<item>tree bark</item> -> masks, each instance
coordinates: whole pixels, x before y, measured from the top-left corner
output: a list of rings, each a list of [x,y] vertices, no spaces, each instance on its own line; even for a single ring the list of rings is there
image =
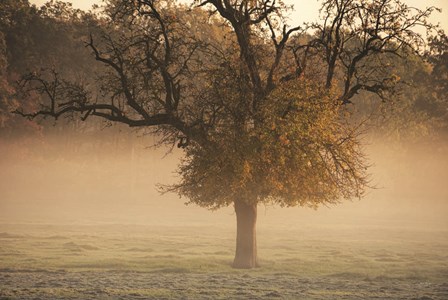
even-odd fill
[[[258,267],[257,253],[256,234],[257,205],[258,204],[248,204],[243,201],[235,201],[234,205],[236,214],[237,223],[237,227],[236,250],[233,265],[234,268],[247,269]]]

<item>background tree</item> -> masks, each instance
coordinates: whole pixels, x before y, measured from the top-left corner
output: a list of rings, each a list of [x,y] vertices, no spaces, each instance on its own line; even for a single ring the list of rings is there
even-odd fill
[[[19,155],[39,155],[37,149],[31,145],[36,143],[45,148],[49,147],[52,139],[58,139],[59,156],[63,153],[76,153],[86,148],[95,149],[100,148],[101,144],[107,143],[104,139],[97,138],[108,124],[94,119],[84,122],[77,118],[65,117],[58,121],[58,126],[54,126],[54,120],[49,119],[39,122],[25,119],[10,112],[18,107],[30,111],[37,110],[42,99],[37,92],[21,93],[16,83],[21,79],[21,74],[32,74],[36,75],[50,69],[57,70],[58,76],[67,81],[81,80],[94,86],[96,73],[103,72],[101,64],[92,64],[90,52],[84,45],[84,41],[88,39],[89,32],[98,33],[98,19],[91,14],[75,9],[68,3],[60,1],[50,1],[40,7],[33,6],[27,1],[0,1],[0,58],[0,140],[3,150],[9,149],[11,153],[22,153]],[[122,149],[126,147],[132,147],[130,136],[119,134],[120,126],[106,129],[109,136],[108,141],[121,140],[126,140],[127,143],[119,143]]]
[[[1,79],[3,83],[1,103],[2,119],[0,130],[2,138],[13,138],[43,128],[48,129],[52,126],[39,125],[8,113],[19,106],[30,110],[38,108],[39,98],[38,94],[30,94],[27,98],[18,97],[15,83],[20,79],[20,75],[26,73],[37,73],[43,68],[55,67],[66,79],[73,79],[77,74],[84,73],[88,70],[86,59],[89,53],[84,50],[80,41],[87,30],[86,22],[81,21],[84,15],[81,11],[72,9],[70,5],[62,2],[50,2],[40,8],[30,5],[28,1],[2,1],[0,5],[0,27],[2,47]],[[74,126],[65,124],[64,129]]]
[[[446,34],[442,33],[440,35],[432,37],[430,39],[429,45],[430,49],[427,54],[427,57],[431,67],[429,73],[430,76],[426,76],[424,81],[424,86],[428,87],[428,91],[425,98],[422,94],[418,99],[417,104],[419,108],[423,109],[433,116],[437,118],[440,122],[445,131],[448,129],[448,38]],[[422,75],[415,80],[421,80]]]
[[[400,80],[389,67],[373,68],[373,63],[381,64],[391,56],[407,59],[409,51],[418,49],[423,39],[411,30],[416,26],[433,27],[425,21],[433,9],[422,11],[410,8],[396,0],[365,1],[345,0],[324,1],[322,10],[324,24],[312,26],[314,39],[302,39],[303,30],[299,27],[288,28],[283,15],[287,8],[281,1],[259,0],[217,0],[195,1],[194,9],[179,5],[169,0],[146,0],[108,2],[103,13],[93,16],[101,26],[100,30],[91,34],[85,44],[104,70],[97,75],[95,84],[64,79],[56,71],[28,74],[21,83],[26,92],[38,92],[45,97],[41,108],[33,112],[17,110],[18,114],[30,118],[41,116],[59,117],[68,115],[86,120],[93,116],[139,128],[148,128],[161,136],[161,143],[169,143],[185,149],[185,157],[179,169],[181,180],[179,184],[165,188],[188,198],[190,202],[213,209],[234,204],[237,221],[237,240],[234,268],[252,268],[258,265],[255,230],[258,203],[275,203],[284,206],[305,205],[315,207],[354,197],[361,197],[368,182],[364,158],[360,146],[358,127],[345,121],[346,105],[360,91],[373,92],[385,101],[393,94]],[[315,72],[308,72],[311,59],[320,62]]]

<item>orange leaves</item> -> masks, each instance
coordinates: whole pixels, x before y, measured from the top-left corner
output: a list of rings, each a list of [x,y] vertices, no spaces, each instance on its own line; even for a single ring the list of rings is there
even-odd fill
[[[216,208],[230,204],[235,199],[255,199],[260,202],[274,202],[283,206],[305,205],[315,207],[323,203],[335,203],[339,198],[356,196],[363,186],[363,174],[355,142],[338,143],[341,139],[352,138],[344,136],[345,125],[340,123],[339,108],[335,94],[314,83],[301,79],[279,86],[266,98],[259,112],[253,120],[247,120],[239,127],[224,123],[220,129],[210,133],[209,137],[215,146],[208,148],[190,148],[182,176],[184,189],[183,194],[190,198],[193,203],[212,208]],[[350,165],[354,172],[348,173],[341,170],[340,165]]]

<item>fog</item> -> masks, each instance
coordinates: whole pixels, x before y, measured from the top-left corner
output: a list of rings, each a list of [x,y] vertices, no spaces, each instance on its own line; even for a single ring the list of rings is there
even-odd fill
[[[180,199],[174,194],[160,194],[157,185],[177,182],[176,167],[182,154],[178,148],[169,153],[167,148],[148,148],[155,140],[147,137],[118,137],[111,141],[93,141],[82,137],[67,139],[57,136],[43,140],[17,141],[3,144],[1,148],[0,171],[0,223],[55,224],[130,224],[153,225],[199,225],[216,224],[233,228],[235,222],[232,207],[211,212],[193,205],[185,206],[186,199]],[[365,198],[342,202],[337,206],[323,207],[316,210],[308,208],[282,208],[269,205],[259,205],[258,226],[271,228],[336,225],[347,226],[369,225],[374,226],[391,226],[448,229],[448,164],[447,145],[427,141],[406,146],[371,139],[365,142],[370,166],[372,188],[368,189]]]

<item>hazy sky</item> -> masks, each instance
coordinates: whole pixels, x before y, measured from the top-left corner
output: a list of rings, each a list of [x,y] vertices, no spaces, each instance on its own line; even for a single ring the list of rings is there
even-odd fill
[[[291,17],[294,25],[298,25],[303,22],[316,20],[321,1],[313,0],[285,0],[286,3],[293,4],[295,7],[294,12]],[[428,0],[424,1],[420,0],[404,0],[408,5],[420,8],[424,8],[428,6],[434,6],[442,8],[442,13],[435,13],[432,19],[433,23],[440,23],[443,29],[448,32],[448,0]],[[74,0],[68,1],[73,3],[74,7],[87,10],[95,3],[99,4],[102,0]],[[30,2],[39,5],[40,5],[48,1],[46,0],[30,0]],[[186,0],[183,0],[180,2],[190,2]]]

